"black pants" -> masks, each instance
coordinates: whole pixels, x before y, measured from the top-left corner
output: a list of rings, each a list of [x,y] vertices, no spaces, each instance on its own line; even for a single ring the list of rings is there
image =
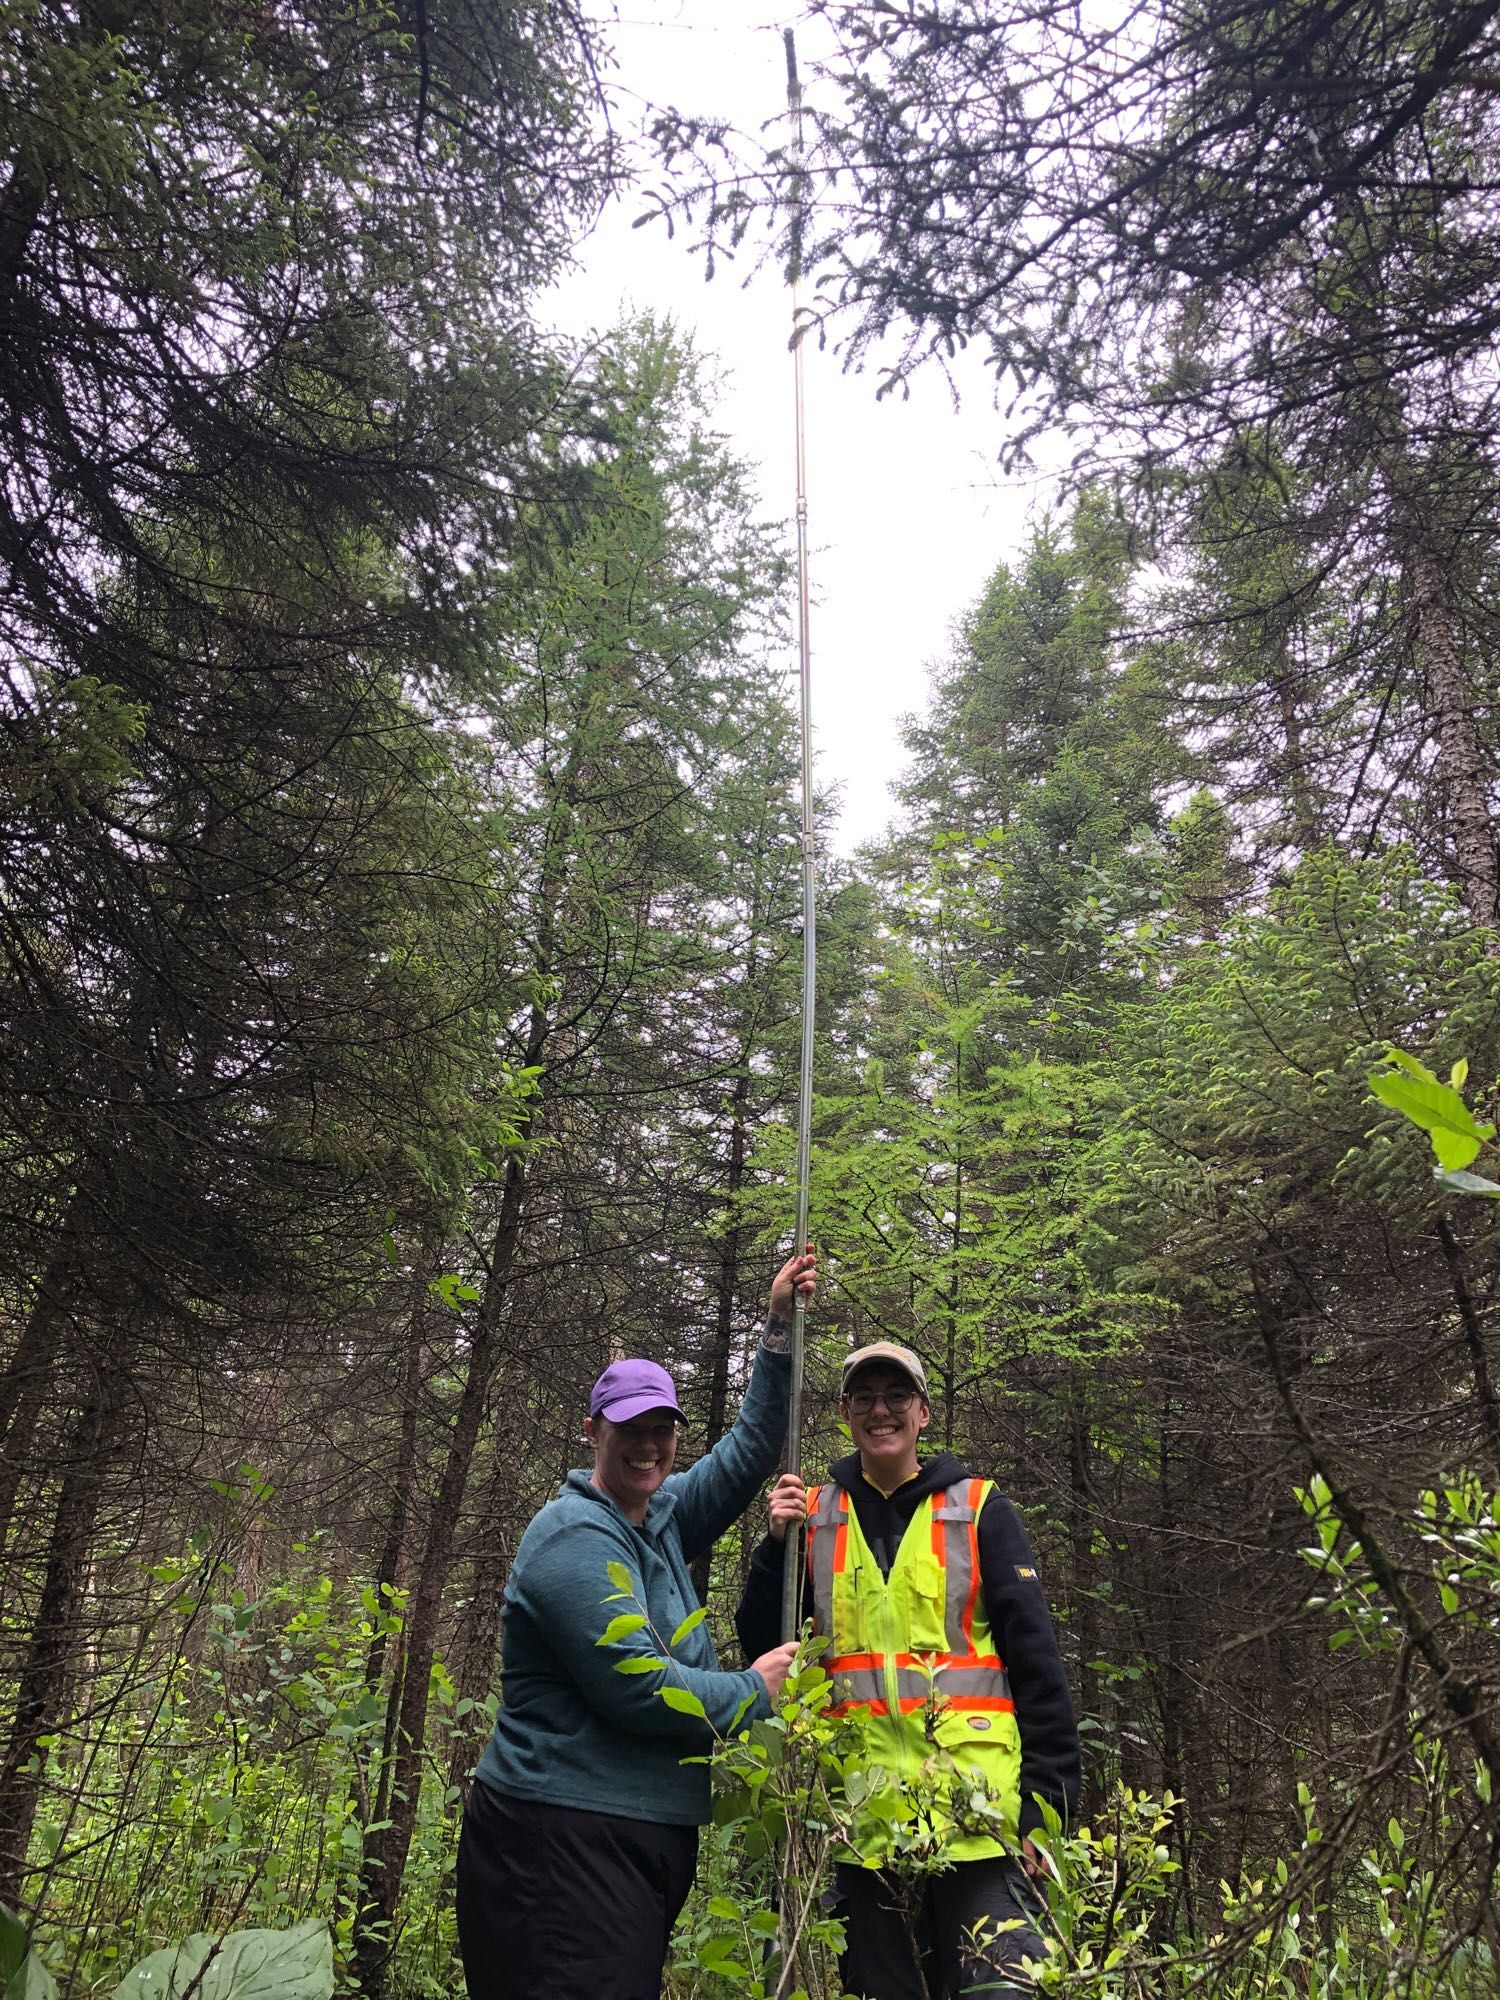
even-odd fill
[[[903,1909],[903,1890],[894,1878],[877,1871],[842,1865],[837,1869],[837,1907],[846,1927],[846,1949],[841,1965],[843,1984],[862,2000],[921,2000],[923,1988],[913,1948],[913,1932],[930,2000],[1008,2000],[1034,1990],[1020,1968],[1023,1957],[1041,1958],[1043,1948],[1035,1927],[1039,1897],[1017,1866],[1001,1858],[956,1863],[945,1871],[907,1886],[915,1895],[909,1911]],[[975,1926],[989,1925],[1020,1918],[1024,1927],[1003,1933],[977,1950],[971,1934]]]
[[[460,1946],[470,2000],[658,2000],[669,1935],[694,1880],[699,1829],[658,1824],[510,1798],[475,1780],[465,1812],[457,1862],[457,1912]]]

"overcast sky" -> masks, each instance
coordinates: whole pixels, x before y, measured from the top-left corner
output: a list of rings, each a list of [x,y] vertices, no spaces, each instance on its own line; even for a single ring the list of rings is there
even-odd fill
[[[873,377],[843,374],[836,356],[808,347],[808,480],[814,602],[812,628],[815,745],[819,782],[838,784],[844,803],[833,841],[844,851],[883,830],[892,809],[888,788],[902,766],[897,720],[924,705],[927,663],[945,653],[950,621],[976,597],[994,564],[1016,551],[1030,508],[1046,501],[1042,488],[1002,484],[994,467],[1003,431],[986,376],[975,367],[963,378],[963,406],[955,413],[948,387],[935,371],[917,380],[909,401],[877,401]],[[629,197],[609,211],[582,251],[581,266],[548,301],[558,327],[573,337],[610,326],[632,307],[666,311],[723,365],[720,423],[742,455],[758,464],[766,513],[791,519],[796,493],[789,295],[770,270],[745,284],[731,266],[708,284],[681,236],[672,241],[662,226],[630,227],[643,204]],[[782,26],[795,19],[745,0],[622,0],[612,33],[617,63],[608,80],[624,125],[643,96],[727,118],[752,131],[786,108]],[[817,50],[812,26],[796,29],[803,71]]]

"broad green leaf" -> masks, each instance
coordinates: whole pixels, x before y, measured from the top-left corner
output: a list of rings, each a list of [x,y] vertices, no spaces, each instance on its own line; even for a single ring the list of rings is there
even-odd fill
[[[114,2000],[181,2000],[191,1987],[195,2000],[332,2000],[334,1977],[331,1937],[326,1922],[314,1918],[284,1931],[260,1929],[241,1931],[221,1938],[205,1933],[193,1934],[183,1944],[154,1952],[130,1970],[115,1990]]]
[[[1452,1192],[1489,1198],[1500,1198],[1500,1184],[1481,1175],[1463,1170],[1446,1170],[1438,1168],[1434,1170],[1434,1177],[1440,1185]]]
[[[738,1906],[728,1897],[721,1895],[715,1895],[709,1899],[706,1907],[709,1914],[725,1921],[737,1921],[740,1914]]]
[[[1418,1080],[1432,1082],[1437,1081],[1435,1073],[1419,1060],[1403,1050],[1392,1047],[1386,1051],[1386,1059],[1399,1067]]]
[[[34,1951],[28,1951],[13,1979],[7,1981],[4,2000],[56,2000],[58,1989],[56,1979]]]
[[[675,1649],[681,1640],[695,1629],[707,1616],[707,1607],[700,1607],[688,1615],[675,1630],[670,1641],[671,1647]]]
[[[670,1666],[670,1662],[665,1659],[641,1655],[634,1655],[614,1664],[614,1671],[631,1676],[666,1669]]]
[[[19,1969],[29,1949],[29,1939],[25,1924],[5,1905],[0,1903],[0,1981],[7,1985]]]
[[[596,1646],[604,1646],[613,1644],[644,1627],[647,1621],[643,1613],[619,1614],[611,1620],[595,1642]]]
[[[666,1686],[656,1691],[668,1706],[679,1712],[707,1720],[706,1711],[700,1699],[689,1690],[673,1686]]]
[[[458,1274],[448,1273],[440,1276],[429,1283],[428,1291],[439,1298],[450,1309],[456,1312],[461,1310],[460,1301],[472,1302],[479,1300],[480,1294],[477,1288],[463,1282]]]
[[[1465,1057],[1457,1060],[1452,1066],[1450,1072],[1450,1084],[1456,1090],[1461,1091],[1467,1079],[1469,1068],[1469,1060]]]
[[[1375,1095],[1428,1133],[1440,1166],[1448,1171],[1469,1166],[1484,1141],[1494,1136],[1494,1125],[1478,1125],[1456,1090],[1440,1082],[1428,1069],[1398,1051],[1391,1051],[1391,1060],[1400,1061],[1401,1069],[1372,1073],[1368,1081]]]
[[[634,1594],[634,1580],[630,1571],[622,1562],[611,1560],[606,1565],[608,1577],[618,1591]]]

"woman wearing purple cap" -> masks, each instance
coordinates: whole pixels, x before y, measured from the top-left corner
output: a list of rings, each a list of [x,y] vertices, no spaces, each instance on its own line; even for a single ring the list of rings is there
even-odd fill
[[[796,1648],[776,1645],[743,1671],[722,1671],[705,1621],[671,1647],[671,1670],[618,1671],[623,1660],[657,1658],[697,1604],[688,1565],[751,1505],[782,1452],[790,1384],[790,1324],[795,1296],[813,1297],[816,1261],[810,1247],[784,1264],[773,1283],[764,1336],[738,1418],[727,1436],[683,1473],[672,1472],[681,1414],[671,1376],[655,1362],[635,1358],[613,1363],[594,1384],[584,1435],[595,1459],[591,1472],[577,1471],[529,1523],[504,1593],[502,1705],[468,1800],[458,1858],[457,1895],[460,1942],[470,2000],[658,2000],[668,1939],[694,1877],[699,1826],[710,1819],[710,1784],[700,1757],[719,1733],[768,1713]],[[609,1565],[622,1565],[650,1623],[604,1646],[601,1635],[619,1612]],[[659,1698],[664,1684],[687,1689],[699,1699],[708,1720],[682,1713]]]

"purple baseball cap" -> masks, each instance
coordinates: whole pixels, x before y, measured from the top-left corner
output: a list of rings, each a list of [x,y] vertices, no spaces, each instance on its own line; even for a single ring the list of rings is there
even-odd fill
[[[681,1423],[687,1420],[677,1401],[674,1383],[666,1370],[656,1363],[643,1358],[631,1358],[612,1363],[597,1379],[591,1394],[590,1416],[596,1418],[602,1415],[614,1422],[625,1422],[651,1409],[668,1409]]]

